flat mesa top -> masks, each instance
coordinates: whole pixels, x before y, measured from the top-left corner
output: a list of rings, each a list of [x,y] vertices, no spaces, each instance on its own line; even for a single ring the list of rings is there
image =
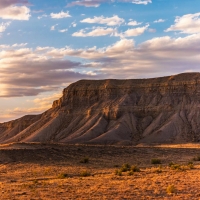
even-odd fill
[[[114,79],[94,80],[80,80],[76,82],[71,84],[70,86],[65,89],[68,90],[66,89],[83,88],[105,87],[104,88],[110,87],[114,87],[116,86],[121,87],[125,87],[137,85],[150,84],[152,85],[157,84],[177,83],[194,83],[195,81],[200,82],[200,73],[196,72],[192,73],[184,73],[176,75],[169,76],[163,77],[154,78],[142,79]]]

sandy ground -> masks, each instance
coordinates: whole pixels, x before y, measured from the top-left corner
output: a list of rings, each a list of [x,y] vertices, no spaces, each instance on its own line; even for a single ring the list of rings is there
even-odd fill
[[[54,199],[59,200],[65,199],[74,200],[106,199],[110,200],[143,199],[176,199],[187,200],[200,199],[200,161],[193,161],[193,157],[200,156],[200,149],[198,145],[181,146],[143,147],[98,146],[75,145],[37,144],[14,144],[10,145],[0,145],[0,199],[11,200],[17,199],[32,200]],[[116,170],[120,171],[121,166],[126,163],[132,165],[136,165],[140,168],[141,172],[122,172],[121,176],[115,174]],[[150,164],[153,158],[159,159],[162,164]],[[178,165],[178,169],[174,169],[168,165],[171,161]],[[87,160],[88,157],[88,163],[81,163],[81,161]],[[167,191],[168,186],[172,188]],[[88,173],[88,176],[84,177],[84,175]],[[189,164],[192,160],[193,164]]]

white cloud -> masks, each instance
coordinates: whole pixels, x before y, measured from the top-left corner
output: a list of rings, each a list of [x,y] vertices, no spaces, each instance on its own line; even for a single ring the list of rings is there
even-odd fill
[[[63,30],[59,30],[59,32],[63,33],[68,31],[68,29],[61,29]]]
[[[89,23],[93,24],[91,23],[102,24],[106,24],[108,26],[112,26],[121,25],[124,21],[124,19],[120,18],[116,15],[113,15],[115,16],[109,18],[108,16],[107,18],[103,16],[97,17],[96,16],[93,18],[87,18],[80,21],[82,23]]]
[[[67,7],[74,6],[78,6],[93,7],[99,7],[101,3],[105,2],[107,0],[78,0],[80,1],[75,1],[71,3],[69,3],[68,2]]]
[[[94,28],[93,29],[93,30],[89,32],[85,32],[87,31],[85,29],[81,29],[81,30],[72,34],[72,36],[77,37],[94,37],[101,36],[110,35],[114,33],[115,31],[116,30],[112,28],[96,27]]]
[[[17,6],[11,5],[11,6],[3,8],[0,8],[0,18],[4,19],[21,20],[29,20],[30,16],[31,17],[30,13],[30,9],[28,7],[24,6]]]
[[[0,33],[4,32],[10,24],[10,22],[5,22],[7,23],[1,23],[0,26]]]
[[[71,26],[75,28],[77,26],[76,22],[73,22],[72,21]]]
[[[123,37],[133,37],[138,36],[142,34],[148,29],[149,25],[147,25],[145,26],[132,29],[128,29],[128,30],[122,33],[118,34],[118,36]]]
[[[200,33],[200,13],[196,13],[194,14],[190,14],[184,15],[181,17],[176,17],[175,22],[175,24],[171,26],[171,27],[166,30],[166,32],[173,31],[180,31],[181,33],[192,34],[196,33]]]
[[[141,24],[143,23],[135,21],[131,21],[127,24],[130,26],[136,26]]]
[[[32,96],[42,92],[55,90],[61,85],[66,86],[66,81],[71,82],[83,78],[97,78],[126,78],[151,77],[167,75],[187,71],[199,71],[200,55],[200,34],[194,34],[186,37],[172,38],[168,36],[158,38],[154,38],[136,46],[133,39],[121,39],[117,42],[111,45],[101,48],[96,47],[81,49],[75,49],[68,47],[61,48],[47,47],[39,47],[35,49],[27,48],[23,48],[15,49],[6,45],[2,46],[0,53],[0,77],[1,81],[0,86],[0,96]],[[74,57],[80,60],[85,59],[84,63],[68,61],[65,57],[70,58]],[[82,74],[77,71],[86,72]]]
[[[152,1],[151,0],[128,0],[130,2],[134,4],[143,4],[143,5],[147,5],[148,3],[152,3]],[[126,0],[124,0],[125,2],[128,2]],[[123,1],[123,0],[122,0]]]
[[[115,1],[113,0],[78,0],[76,1],[71,2],[73,3],[69,3],[68,2],[67,7],[76,6],[94,7],[98,7],[103,3],[114,3]],[[140,4],[147,5],[148,3],[152,3],[152,0],[116,0],[117,3],[118,2],[131,3],[136,4]]]
[[[23,43],[19,44],[15,43],[17,44],[13,44],[12,47],[22,47],[27,46],[28,43]]]
[[[69,14],[69,11],[65,12],[61,11],[60,13],[52,13],[50,14],[51,18],[58,19],[63,18],[67,18],[72,16]]]
[[[148,31],[148,32],[153,33],[157,32],[156,31],[156,29],[149,28]]]
[[[162,23],[166,21],[167,20],[161,19],[157,19],[159,20],[155,20],[154,23]]]
[[[44,14],[42,15],[37,17],[38,19],[42,19],[43,18],[48,17],[48,15]]]
[[[55,30],[56,26],[58,26],[58,24],[51,26],[50,30],[53,31]]]

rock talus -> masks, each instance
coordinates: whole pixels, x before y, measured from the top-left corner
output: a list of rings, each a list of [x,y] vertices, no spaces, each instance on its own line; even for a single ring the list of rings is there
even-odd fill
[[[34,116],[25,116],[19,119],[4,123],[0,123],[0,143],[21,142],[52,142],[75,143],[98,144],[127,144],[129,145],[141,143],[175,143],[196,142],[200,142],[200,73],[185,73],[183,74],[159,78],[143,79],[121,80],[110,79],[112,80],[83,80],[73,83],[63,90],[63,95],[60,99],[53,102],[52,108],[42,114]]]

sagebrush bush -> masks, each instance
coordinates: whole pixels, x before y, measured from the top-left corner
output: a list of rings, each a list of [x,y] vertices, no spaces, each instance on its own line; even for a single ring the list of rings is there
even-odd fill
[[[141,171],[140,168],[135,165],[131,166],[131,169],[129,169],[133,172],[140,172]]]
[[[169,185],[166,190],[167,193],[170,194],[177,192],[176,191],[176,189],[174,185]]]
[[[90,158],[86,157],[81,160],[80,159],[80,163],[89,163],[89,159]]]
[[[63,179],[69,176],[68,175],[67,173],[60,173],[58,176],[58,178]]]
[[[151,158],[151,164],[161,164],[161,160],[157,158],[153,158],[152,160]]]
[[[122,171],[120,170],[115,170],[115,175],[122,176]]]
[[[90,176],[90,172],[89,172],[85,170],[85,171],[80,172],[80,176],[83,177],[85,177]]]
[[[122,171],[120,172],[125,172],[130,171],[131,167],[128,163],[124,164],[123,164],[120,170]]]
[[[193,158],[193,161],[200,161],[200,156],[197,156]]]

